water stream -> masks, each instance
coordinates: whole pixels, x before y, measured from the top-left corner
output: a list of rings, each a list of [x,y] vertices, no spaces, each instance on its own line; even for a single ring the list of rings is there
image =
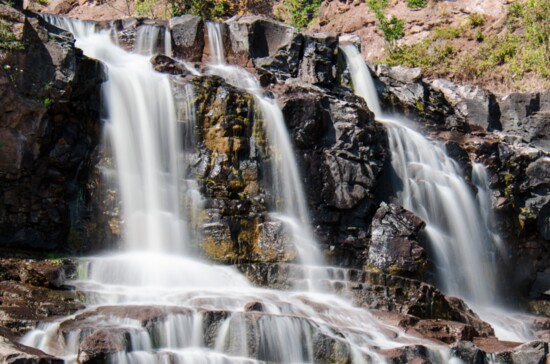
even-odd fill
[[[73,32],[79,46],[87,56],[103,61],[108,78],[103,87],[103,100],[107,111],[106,132],[111,138],[123,206],[123,251],[82,259],[80,279],[72,282],[85,295],[88,308],[62,320],[42,324],[23,338],[22,342],[64,359],[69,363],[85,360],[92,353],[81,350],[91,343],[100,342],[111,348],[106,361],[116,363],[294,363],[335,362],[345,357],[358,364],[369,362],[385,363],[381,350],[420,344],[428,348],[428,354],[433,362],[452,362],[447,348],[405,333],[402,329],[382,323],[367,310],[354,306],[348,301],[329,292],[271,290],[252,287],[246,278],[232,267],[214,265],[194,257],[189,245],[193,238],[189,226],[192,214],[184,206],[195,205],[194,182],[186,180],[184,172],[193,141],[188,138],[193,121],[192,102],[177,101],[189,105],[182,114],[177,113],[168,76],[154,72],[147,55],[126,52],[116,46],[109,31],[96,32],[91,25],[69,19],[45,17],[50,23]],[[261,112],[272,148],[282,155],[276,165],[278,174],[283,176],[276,190],[283,202],[276,216],[307,236],[298,240],[313,244],[299,176],[282,115],[274,100],[267,98],[253,78],[233,68],[230,73],[238,72],[239,85],[253,94]],[[345,285],[353,280],[346,270],[317,267],[317,279],[325,279],[325,285]],[[209,70],[223,75],[226,69],[222,59],[214,60]],[[320,259],[302,258],[305,263],[319,264]],[[308,269],[297,266],[298,271],[306,278]],[[304,245],[310,255],[316,252],[311,245]],[[181,97],[191,97],[192,91]]]
[[[447,293],[465,299],[474,310],[494,327],[498,337],[504,340],[525,341],[532,338],[524,324],[518,324],[511,314],[501,307],[496,281],[497,277],[496,258],[502,248],[502,242],[494,230],[492,218],[492,206],[486,171],[482,164],[474,164],[472,178],[478,189],[477,195],[473,194],[471,189],[466,183],[456,162],[447,156],[443,143],[431,141],[415,130],[404,120],[383,113],[370,72],[357,48],[350,44],[343,44],[339,47],[345,54],[356,94],[364,98],[377,119],[387,127],[392,158],[392,166],[399,180],[399,186],[395,188],[397,199],[401,205],[417,214],[426,222],[426,231],[434,254],[437,275],[441,288]]]

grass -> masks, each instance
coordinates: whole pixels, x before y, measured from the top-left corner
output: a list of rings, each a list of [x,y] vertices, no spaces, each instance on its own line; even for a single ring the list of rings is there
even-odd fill
[[[499,91],[541,89],[550,87],[550,0],[520,0],[510,5],[504,27],[500,32],[487,32],[487,19],[484,14],[472,13],[461,26],[446,26],[434,28],[428,37],[414,44],[399,47],[390,52],[382,62],[392,65],[402,65],[410,67],[421,67],[428,77],[445,77],[460,82],[477,83]],[[477,46],[464,47],[465,41],[477,41]]]
[[[21,41],[17,40],[17,39],[11,28],[12,23],[4,19],[0,19],[0,49],[11,50],[24,50],[24,45]]]

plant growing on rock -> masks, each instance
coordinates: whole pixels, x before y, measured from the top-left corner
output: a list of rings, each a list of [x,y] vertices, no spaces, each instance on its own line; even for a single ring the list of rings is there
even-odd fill
[[[298,29],[305,28],[316,15],[323,0],[284,0],[283,5],[284,5],[286,14],[279,14],[279,16],[288,19],[291,25]]]
[[[388,17],[384,12],[388,5],[388,0],[367,0],[367,5],[374,13],[378,22],[378,27],[383,34],[384,39],[388,47],[389,52],[391,53],[397,50],[397,41],[404,36],[404,20],[394,16]]]
[[[24,49],[24,45],[21,41],[17,40],[16,36],[11,29],[12,23],[4,19],[0,19],[0,49],[11,50],[20,50]]]
[[[428,0],[407,0],[407,6],[412,9],[421,9],[427,6]]]

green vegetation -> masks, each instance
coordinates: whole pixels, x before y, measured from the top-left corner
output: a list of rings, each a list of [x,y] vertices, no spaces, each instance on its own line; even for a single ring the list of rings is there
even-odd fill
[[[11,28],[12,23],[4,19],[0,19],[0,49],[13,50],[24,50],[24,45],[21,41],[17,40],[17,39]]]
[[[486,16],[478,13],[471,14],[462,26],[444,26],[433,29],[430,36],[415,44],[398,47],[394,43],[383,62],[392,65],[402,65],[410,67],[421,67],[429,77],[447,77],[459,82],[498,83],[504,89],[525,89],[548,86],[550,75],[550,0],[523,0],[511,4],[508,10],[507,20],[502,31],[494,31],[487,33]],[[372,7],[371,3],[384,5],[388,0],[367,0],[372,10],[381,13],[381,8]],[[480,45],[476,46],[464,47],[464,41],[475,40]]]
[[[409,8],[416,9],[420,9],[426,7],[428,0],[407,0],[407,5]]]
[[[384,39],[388,47],[388,51],[392,53],[398,49],[396,42],[404,36],[404,20],[398,18],[394,16],[388,18],[384,12],[388,5],[388,0],[367,0],[367,5],[374,13],[378,22],[378,27],[383,34]]]
[[[50,98],[47,97],[41,100],[41,104],[45,107],[48,107],[52,105],[53,104],[53,100]]]
[[[287,19],[289,23],[298,29],[306,27],[317,14],[320,6],[323,0],[284,0],[283,4],[286,10],[286,16],[283,17]],[[281,14],[278,15],[281,17]]]

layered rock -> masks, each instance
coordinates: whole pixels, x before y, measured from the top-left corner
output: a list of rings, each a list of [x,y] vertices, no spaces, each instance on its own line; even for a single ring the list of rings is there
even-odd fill
[[[365,252],[366,258],[366,269],[399,275],[421,277],[427,268],[427,257],[423,247],[419,243],[419,233],[425,224],[421,219],[409,211],[399,206],[392,204],[388,205],[383,202],[374,216],[371,227],[371,238],[368,250]]]
[[[36,18],[18,13],[18,18],[14,20],[11,28],[24,49],[0,50],[3,67],[0,71],[0,107],[3,111],[0,127],[0,246],[20,249],[37,248],[41,250],[68,249],[67,242],[70,228],[77,218],[75,206],[84,174],[78,172],[97,143],[99,132],[99,86],[101,82],[101,69],[97,63],[86,58],[73,45],[74,41],[70,35],[49,33]],[[2,17],[6,16],[6,7],[2,4]]]

